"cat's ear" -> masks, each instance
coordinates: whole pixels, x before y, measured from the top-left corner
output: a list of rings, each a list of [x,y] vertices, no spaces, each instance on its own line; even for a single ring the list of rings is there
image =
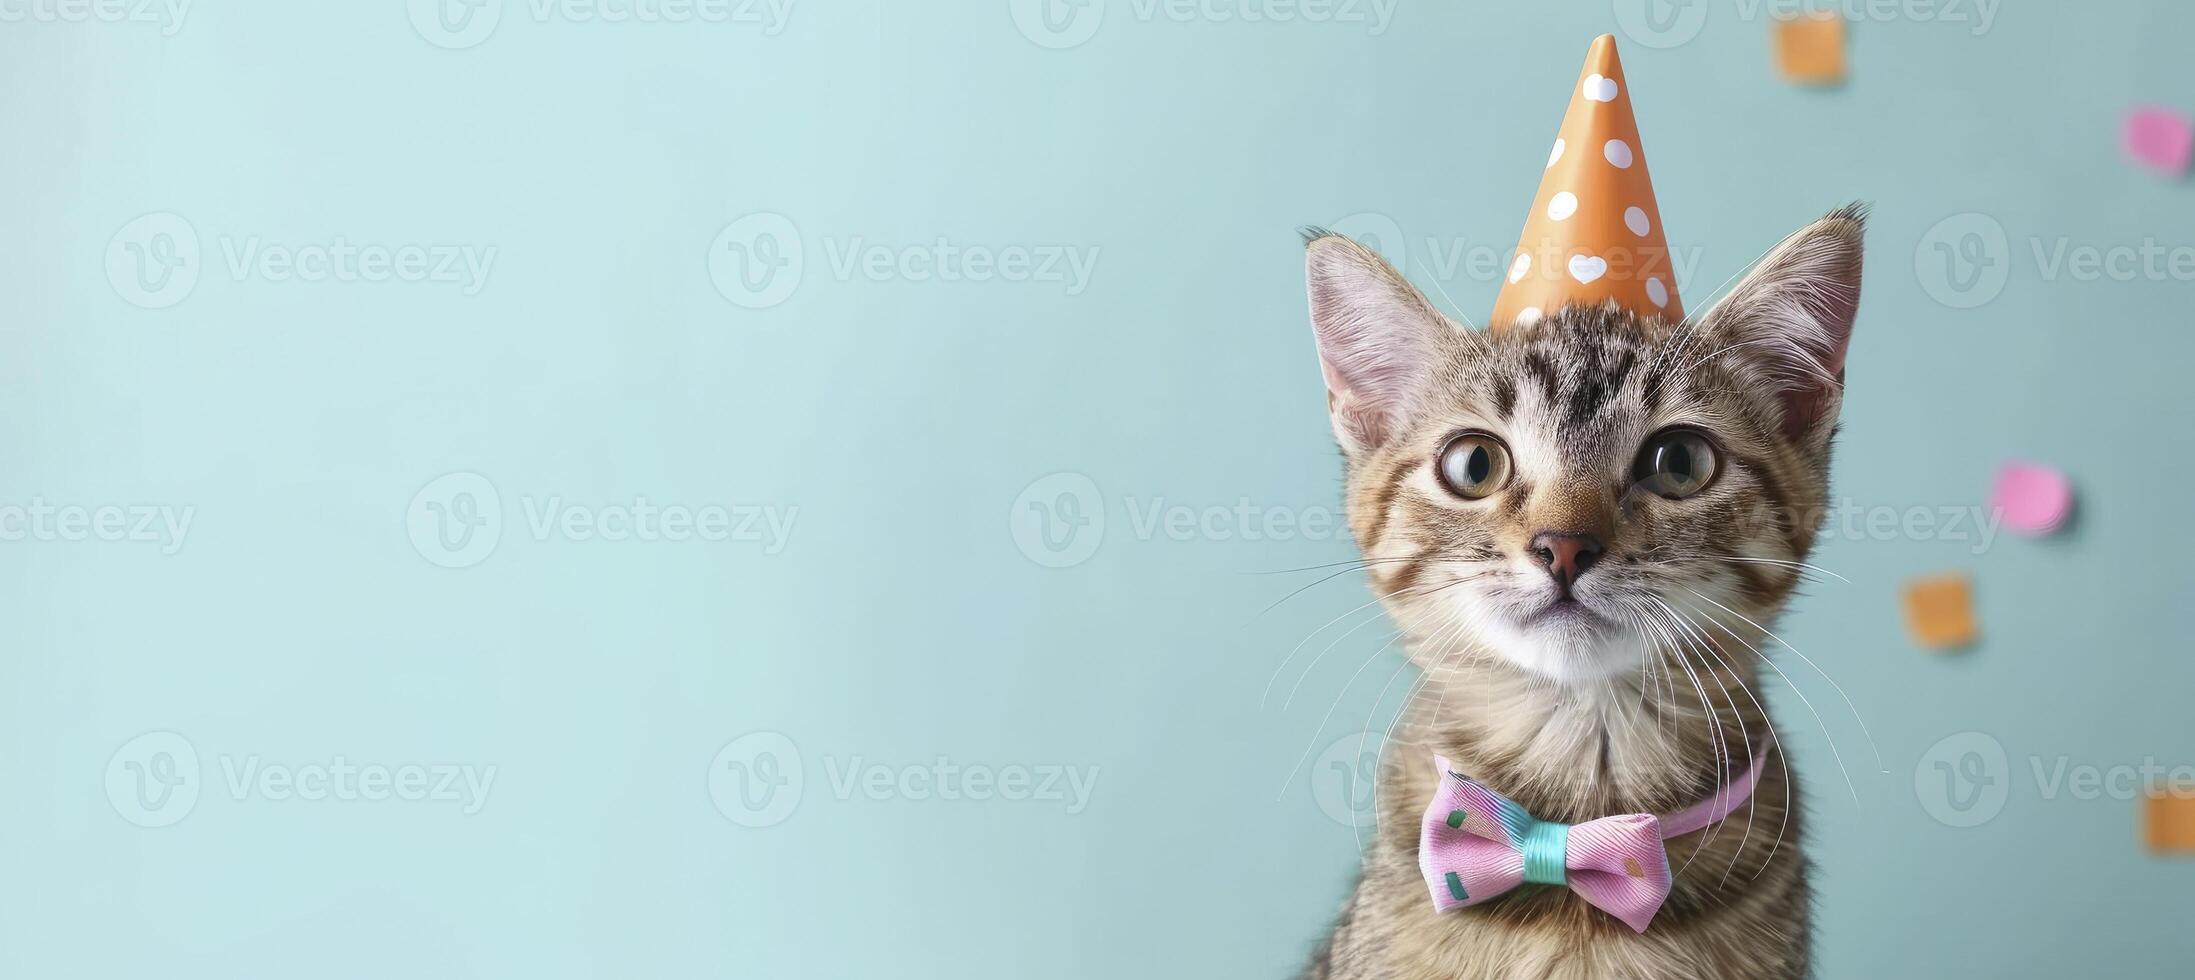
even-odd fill
[[[1429,378],[1439,333],[1454,328],[1430,303],[1377,253],[1344,236],[1327,233],[1308,233],[1306,271],[1311,316],[1335,434],[1345,453],[1353,455],[1383,443],[1399,431]]]
[[[1746,364],[1781,393],[1783,434],[1804,447],[1826,446],[1841,402],[1846,354],[1860,295],[1865,205],[1853,204],[1834,211],[1781,242],[1722,300],[1702,316],[1703,329],[1719,350]]]

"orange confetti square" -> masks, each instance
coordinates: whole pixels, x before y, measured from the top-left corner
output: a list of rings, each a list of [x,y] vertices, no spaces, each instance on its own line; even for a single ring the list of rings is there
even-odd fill
[[[1950,650],[1971,646],[1979,637],[1978,627],[1974,614],[1971,582],[1963,573],[1947,573],[1908,581],[1904,591],[1905,611],[1909,629],[1916,643],[1927,649]]]
[[[1778,67],[1786,80],[1795,84],[1818,85],[1834,85],[1842,83],[1846,76],[1846,27],[1844,19],[1833,11],[1779,20],[1775,23],[1775,48]]]
[[[2153,787],[2150,791],[2144,808],[2145,835],[2148,848],[2154,853],[2195,853],[2195,796],[2177,792],[2165,787]]]

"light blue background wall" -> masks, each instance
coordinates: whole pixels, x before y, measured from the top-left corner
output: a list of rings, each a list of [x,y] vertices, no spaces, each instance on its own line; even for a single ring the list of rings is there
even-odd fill
[[[1340,502],[1303,307],[1295,226],[1373,212],[1401,228],[1413,276],[1472,318],[1491,306],[1498,269],[1434,265],[1513,242],[1586,43],[1628,5],[1397,2],[1390,23],[1175,19],[1106,0],[1087,40],[1018,29],[1010,3],[794,3],[784,23],[602,23],[506,0],[488,34],[416,29],[404,3],[197,2],[178,25],[18,20],[0,26],[6,324],[0,338],[0,975],[31,977],[207,976],[1276,977],[1294,969],[1337,907],[1356,859],[1342,737],[1382,725],[1410,682],[1376,622],[1336,643],[1282,705],[1305,663],[1355,619],[1316,637],[1260,701],[1290,647],[1367,596],[1349,575],[1258,613],[1314,574],[1256,574],[1346,559],[1351,545],[1315,524]],[[2055,250],[2195,247],[2195,190],[2137,173],[2116,152],[2118,111],[2137,100],[2195,109],[2186,4],[2007,2],[1981,27],[1975,5],[1898,8],[1854,27],[1848,87],[1796,91],[1772,77],[1761,5],[1709,2],[1621,36],[1672,244],[1697,251],[1693,306],[1777,237],[1848,198],[1876,204],[1837,488],[1866,514],[1978,506],[1996,462],[2020,454],[2066,466],[2085,495],[2078,533],[2056,541],[1891,532],[1832,535],[1817,559],[1840,575],[1802,600],[1783,634],[1839,682],[1857,711],[1794,656],[1770,688],[1811,790],[1824,976],[2166,976],[2195,959],[2195,866],[2139,852],[2133,801],[2039,784],[2052,770],[2192,764],[2184,502],[2188,485],[2188,270],[2100,281],[2046,263]],[[289,252],[335,243],[496,252],[480,289],[420,270],[345,282],[230,264],[247,246]],[[849,247],[939,248],[1065,249],[1092,260],[1087,280],[938,281],[838,264]],[[1897,621],[1896,584],[1939,568],[1974,572],[1987,641],[1951,659],[1913,650]],[[789,520],[791,533],[611,540],[529,522],[552,505],[613,522],[636,501]],[[485,796],[371,800],[230,778],[249,765],[308,780],[338,759],[384,773],[494,772]],[[898,773],[939,763],[1035,777],[1071,766],[1089,790],[945,800]],[[1149,514],[1238,504],[1252,521],[1311,519],[1314,528],[1246,541],[1231,516],[1175,536]],[[191,517],[182,536],[24,522],[39,503],[81,515]],[[787,226],[775,293],[742,293],[731,248]],[[1065,494],[1093,521],[1051,552],[1029,507]],[[1980,764],[1996,798],[1941,783],[1935,761]],[[1943,261],[1972,231],[2001,287]],[[838,783],[880,766],[891,787]]]

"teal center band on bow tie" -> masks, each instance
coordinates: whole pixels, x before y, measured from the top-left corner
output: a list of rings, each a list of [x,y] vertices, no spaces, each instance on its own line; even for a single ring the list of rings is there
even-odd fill
[[[1532,820],[1517,843],[1523,858],[1524,882],[1559,886],[1567,884],[1566,864],[1568,826],[1560,823]]]

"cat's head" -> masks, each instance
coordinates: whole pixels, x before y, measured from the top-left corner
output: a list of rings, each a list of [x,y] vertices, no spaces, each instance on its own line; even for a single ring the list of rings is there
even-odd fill
[[[1569,308],[1534,323],[1483,333],[1449,321],[1377,254],[1340,235],[1316,235],[1306,250],[1310,303],[1334,430],[1346,458],[1348,512],[1374,585],[1422,659],[1451,648],[1488,652],[1544,678],[1585,684],[1641,668],[1652,648],[1725,640],[1715,631],[1768,623],[1796,582],[1822,516],[1846,351],[1859,294],[1864,210],[1855,205],[1832,213],[1781,243],[1712,310],[1676,325],[1607,307]]]

